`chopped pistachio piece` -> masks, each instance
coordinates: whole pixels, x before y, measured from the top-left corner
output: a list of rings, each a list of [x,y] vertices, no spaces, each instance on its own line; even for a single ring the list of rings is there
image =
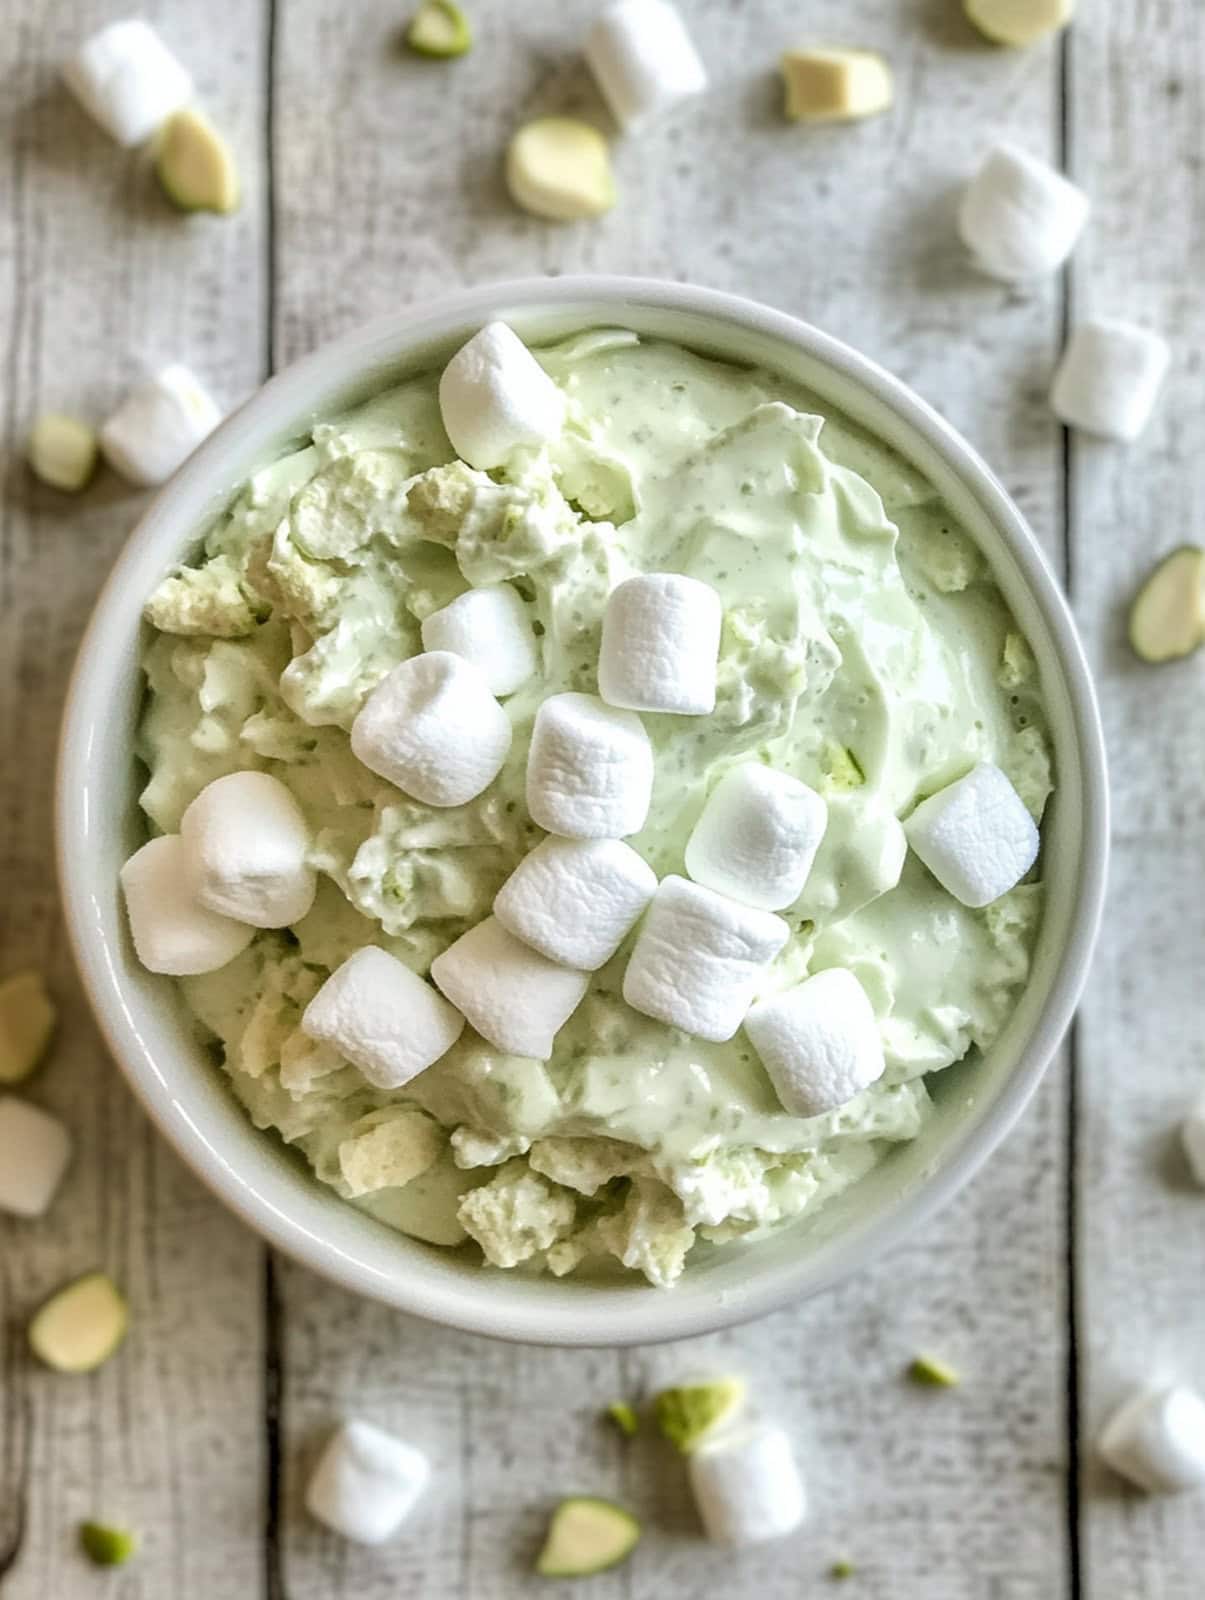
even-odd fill
[[[543,117],[526,125],[515,134],[509,147],[506,171],[509,190],[517,206],[538,216],[561,222],[596,217],[614,206],[616,194],[607,143],[601,133],[589,124],[567,117]]]
[[[658,1428],[666,1439],[684,1454],[691,1452],[703,1439],[737,1414],[743,1405],[747,1387],[743,1378],[723,1377],[669,1388],[659,1394],[654,1401],[654,1415]]]
[[[55,1025],[56,1011],[48,995],[41,975],[31,970],[13,975],[0,983],[0,1084],[16,1084],[28,1077],[43,1057]]]
[[[633,1551],[641,1536],[641,1524],[629,1512],[609,1501],[591,1497],[574,1497],[562,1501],[552,1514],[544,1546],[536,1562],[536,1572],[545,1577],[571,1577],[592,1575],[619,1564]]]
[[[834,1560],[830,1568],[830,1576],[836,1580],[844,1580],[853,1576],[856,1570],[854,1563],[847,1558],[843,1557]]]
[[[854,120],[874,115],[889,108],[893,99],[893,81],[889,66],[881,56],[869,51],[845,49],[799,48],[785,52],[780,62],[786,92],[785,111],[787,119],[815,123]]]
[[[239,205],[240,191],[238,175],[231,151],[218,131],[200,111],[188,108],[173,113],[161,126],[155,140],[155,169],[163,189],[174,204],[186,211],[207,210],[222,214],[232,213]]]
[[[138,1536],[130,1531],[91,1521],[85,1521],[79,1527],[79,1537],[81,1548],[93,1563],[99,1566],[119,1566],[124,1564],[136,1553],[139,1546]]]
[[[450,0],[425,0],[409,24],[405,36],[408,47],[417,53],[432,58],[452,58],[466,53],[472,46],[472,31],[468,20],[461,8]]]
[[[622,1433],[629,1437],[635,1436],[639,1429],[639,1422],[637,1414],[634,1408],[630,1403],[623,1401],[616,1401],[609,1404],[606,1409],[606,1415]]]
[[[852,790],[865,785],[865,774],[853,750],[830,741],[826,748],[823,759],[824,772],[829,788],[836,790]]]
[[[922,1354],[915,1357],[908,1368],[908,1374],[912,1381],[921,1385],[933,1387],[957,1387],[961,1381],[960,1375],[956,1369],[942,1360],[930,1355]]]
[[[1134,601],[1129,618],[1129,638],[1135,653],[1146,662],[1159,663],[1184,657],[1194,652],[1205,640],[1205,550],[1195,546],[1183,546],[1167,555],[1147,577]]]
[[[965,0],[966,17],[988,38],[997,43],[1015,46],[1028,45],[1064,26],[1072,19],[1075,0]]]
[[[48,1366],[65,1373],[87,1373],[98,1367],[112,1355],[124,1338],[129,1323],[126,1303],[112,1281],[103,1273],[92,1273],[78,1279],[61,1289],[47,1301],[35,1315],[28,1329],[29,1343],[34,1353]]]
[[[66,492],[77,492],[83,489],[92,477],[98,460],[98,437],[96,431],[87,424],[71,416],[57,413],[45,413],[37,419],[29,436],[27,454],[31,469],[41,481]]]

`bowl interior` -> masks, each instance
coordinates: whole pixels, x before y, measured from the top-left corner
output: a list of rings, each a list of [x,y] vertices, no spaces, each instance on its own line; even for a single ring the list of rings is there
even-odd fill
[[[219,430],[153,504],[113,571],[82,647],[64,726],[58,802],[61,879],[77,960],[113,1052],[160,1127],[207,1183],[272,1242],[353,1289],[469,1331],[560,1344],[610,1344],[684,1336],[748,1317],[837,1280],[953,1192],[1012,1124],[1061,1036],[1079,991],[1099,912],[1106,852],[1103,759],[1092,693],[1065,606],[1020,517],[985,467],[933,412],[870,364],[814,330],[743,301],[672,285],[565,280],[502,286],[371,326],[308,358],[276,379]],[[140,603],[252,469],[323,416],[387,384],[434,368],[491,316],[502,316],[530,343],[547,342],[590,326],[621,325],[733,361],[776,369],[896,448],[927,476],[980,546],[1039,663],[1055,754],[1057,789],[1043,829],[1047,902],[1030,983],[989,1056],[949,1069],[933,1079],[937,1112],[918,1140],[893,1150],[867,1177],[814,1214],[754,1245],[712,1251],[668,1294],[636,1283],[526,1277],[484,1269],[472,1257],[417,1244],[364,1216],[323,1188],[276,1140],[255,1130],[194,1037],[173,983],[144,972],[133,957],[118,896],[118,869],[143,837],[131,749],[141,698]]]

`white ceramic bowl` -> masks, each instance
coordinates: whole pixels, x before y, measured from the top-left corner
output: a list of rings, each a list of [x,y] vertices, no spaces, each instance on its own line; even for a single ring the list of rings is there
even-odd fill
[[[150,506],[110,576],[83,641],[65,713],[57,796],[59,866],[67,919],[80,971],[113,1054],[159,1128],[211,1189],[271,1243],[345,1287],[446,1325],[500,1337],[566,1345],[626,1344],[693,1335],[760,1314],[847,1277],[953,1195],[1012,1127],[1066,1029],[1081,990],[1100,913],[1107,854],[1107,798],[1102,740],[1092,686],[1066,604],[1032,536],[998,480],[942,418],[883,370],[812,327],[739,298],[680,285],[618,278],[529,280],[478,289],[377,322],[328,345],[275,378],[206,442]],[[869,1176],[815,1214],[759,1243],[712,1252],[667,1293],[642,1284],[509,1275],[404,1238],[334,1197],[271,1137],[255,1130],[191,1035],[173,984],[142,971],[132,953],[118,896],[118,867],[141,839],[132,738],[142,696],[139,659],[140,606],[166,570],[195,547],[198,532],[251,470],[326,414],[392,381],[435,368],[478,327],[495,316],[508,320],[529,343],[548,342],[585,327],[619,324],[742,363],[763,364],[795,379],[899,450],[931,480],[982,549],[1038,660],[1055,750],[1057,792],[1044,826],[1045,916],[1030,983],[987,1059],[948,1069],[935,1079],[937,1113],[918,1140],[894,1150]]]

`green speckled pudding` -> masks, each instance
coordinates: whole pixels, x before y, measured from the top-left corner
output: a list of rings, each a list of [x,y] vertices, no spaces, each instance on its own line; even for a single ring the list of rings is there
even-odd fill
[[[895,454],[773,373],[741,369],[621,331],[597,330],[536,354],[569,403],[565,430],[544,449],[519,449],[488,475],[457,461],[441,424],[435,372],[315,426],[310,442],[257,471],[206,535],[201,563],[169,576],[148,602],[147,697],[139,751],[150,773],[141,801],[154,830],[169,833],[208,782],[240,768],[271,772],[289,787],[308,821],[320,888],[312,910],[290,930],[262,932],[222,970],[180,983],[254,1124],[301,1150],[320,1180],[389,1225],[442,1247],[474,1243],[494,1265],[564,1273],[620,1263],[668,1286],[700,1247],[755,1234],[811,1209],[864,1174],[891,1142],[913,1138],[930,1112],[925,1078],[993,1040],[1024,986],[1041,913],[1041,886],[1032,877],[981,911],[964,908],[909,853],[898,883],[884,881],[885,842],[917,803],[985,760],[1002,767],[1037,820],[1052,789],[1049,749],[1034,663],[977,551],[926,482]],[[544,698],[567,689],[595,693],[602,616],[609,592],[627,576],[652,569],[686,573],[716,588],[725,606],[714,714],[703,717],[644,716],[657,756],[651,812],[631,844],[661,876],[684,873],[683,848],[708,792],[733,763],[760,759],[814,787],[828,803],[828,827],[802,896],[783,914],[792,937],[765,977],[764,994],[831,966],[851,970],[871,999],[883,1040],[885,1075],[838,1110],[806,1120],[786,1115],[743,1029],[725,1044],[708,1043],[635,1013],[620,995],[631,940],[599,971],[545,1062],[502,1055],[472,1030],[401,1091],[376,1090],[349,1061],[300,1031],[301,1014],[330,972],[359,947],[376,943],[424,975],[435,956],[486,915],[503,880],[543,835],[526,813],[524,776],[533,716]],[[515,734],[503,771],[475,801],[439,810],[409,799],[353,756],[348,730],[369,693],[396,664],[421,650],[420,622],[471,586],[511,582],[531,610],[542,670],[503,702]]]

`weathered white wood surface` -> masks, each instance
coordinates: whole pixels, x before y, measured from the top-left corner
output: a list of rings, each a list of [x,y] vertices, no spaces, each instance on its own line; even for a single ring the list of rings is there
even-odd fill
[[[600,110],[575,53],[593,0],[475,0],[479,48],[452,66],[412,61],[396,47],[405,8],[380,0],[340,8],[308,0],[161,0],[151,10],[240,149],[248,198],[234,222],[177,218],[160,205],[137,162],[104,143],[54,86],[52,63],[107,11],[97,0],[52,12],[0,0],[0,275],[6,448],[43,405],[106,406],[137,359],[187,359],[227,398],[355,321],[454,285],[527,272],[627,271],[690,279],[763,297],[850,339],[915,383],[995,462],[1059,564],[1071,533],[1075,590],[1104,692],[1116,763],[1119,851],[1112,915],[1078,1044],[1078,1127],[1071,1137],[1065,1062],[987,1172],[908,1248],[829,1298],[695,1345],[617,1354],[516,1349],[438,1331],[359,1302],[266,1254],[202,1193],[146,1128],[85,1019],[62,945],[48,870],[51,743],[69,658],[90,599],[138,504],[106,478],[77,507],[33,486],[14,459],[6,468],[0,575],[0,751],[4,760],[0,972],[35,957],[52,970],[68,1016],[52,1063],[32,1093],[72,1117],[82,1149],[67,1195],[45,1224],[1,1224],[0,1595],[15,1600],[74,1600],[97,1587],[71,1546],[75,1520],[108,1507],[148,1532],[145,1557],[106,1585],[125,1600],[312,1600],[513,1596],[538,1587],[525,1575],[547,1505],[571,1487],[617,1496],[643,1511],[650,1531],[632,1566],[591,1583],[599,1598],[716,1594],[774,1600],[822,1589],[835,1554],[858,1562],[857,1593],[943,1600],[1186,1599],[1200,1595],[1205,1546],[1202,1505],[1146,1506],[1077,1464],[1118,1378],[1157,1359],[1205,1383],[1200,1267],[1204,1215],[1167,1152],[1166,1132],[1200,1072],[1201,668],[1140,673],[1120,645],[1119,605],[1148,553],[1186,537],[1200,488],[1201,374],[1184,361],[1157,429],[1128,454],[1075,446],[1069,498],[1065,439],[1038,402],[1059,342],[1065,285],[1009,290],[967,272],[951,234],[953,190],[980,146],[1002,131],[1055,156],[1069,127],[1074,166],[1098,195],[1099,217],[1073,278],[1076,308],[1092,297],[1200,336],[1202,25],[1194,0],[1126,0],[1086,9],[1074,42],[1011,55],[982,47],[949,0],[812,0],[805,23],[815,36],[879,44],[897,67],[897,110],[866,127],[805,133],[778,121],[772,61],[799,23],[775,0],[685,0],[716,90],[616,152],[622,205],[599,224],[561,228],[518,216],[504,198],[499,153],[516,121],[538,108]],[[762,1402],[797,1424],[809,1466],[814,1516],[798,1538],[737,1560],[698,1541],[678,1473],[647,1443],[627,1450],[595,1421],[599,1405],[716,1358],[756,1372]],[[440,1469],[431,1501],[402,1541],[376,1553],[340,1545],[306,1523],[299,1500],[316,1441],[345,1407],[391,1422],[429,1449]],[[128,1350],[96,1379],[71,1383],[31,1369],[20,1324],[45,1288],[99,1260],[127,1282],[138,1320]],[[898,1373],[919,1346],[947,1352],[969,1375],[956,1395],[910,1391]]]

